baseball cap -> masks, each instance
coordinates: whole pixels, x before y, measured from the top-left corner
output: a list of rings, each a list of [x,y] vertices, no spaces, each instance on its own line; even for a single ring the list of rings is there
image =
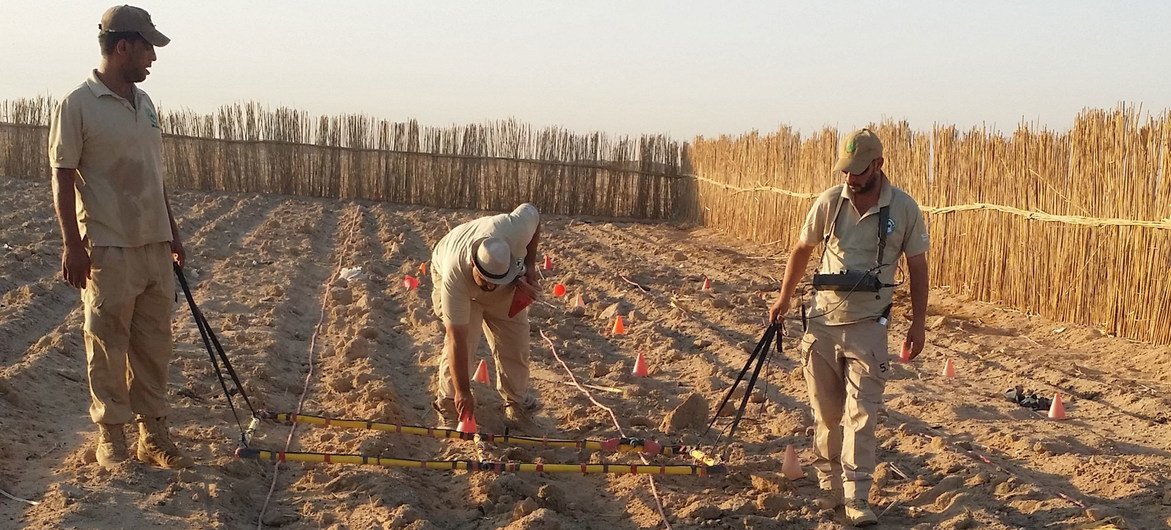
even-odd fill
[[[853,132],[843,138],[839,147],[839,156],[834,168],[834,172],[847,171],[852,174],[861,174],[872,161],[883,156],[883,145],[877,136],[867,128],[864,128]]]
[[[156,29],[148,13],[140,8],[127,5],[110,7],[102,16],[99,29],[104,32],[137,32],[154,47],[164,47],[171,40]]]
[[[514,260],[508,243],[498,237],[487,237],[474,241],[472,249],[473,264],[476,268],[487,281],[494,284],[502,285],[510,283],[524,270],[520,260]]]

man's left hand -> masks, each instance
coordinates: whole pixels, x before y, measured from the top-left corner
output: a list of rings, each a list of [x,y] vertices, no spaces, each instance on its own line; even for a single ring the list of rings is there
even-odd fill
[[[528,276],[530,274],[526,272],[525,276],[517,278],[514,283],[516,289],[533,301],[539,299],[541,294],[535,282],[531,281]]]
[[[925,327],[924,323],[911,322],[913,323],[908,331],[905,344],[910,346],[910,360],[916,358],[923,350],[925,343]]]

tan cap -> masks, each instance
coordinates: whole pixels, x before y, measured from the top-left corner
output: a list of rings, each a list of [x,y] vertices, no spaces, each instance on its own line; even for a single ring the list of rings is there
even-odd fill
[[[110,7],[102,16],[99,29],[104,32],[137,32],[152,45],[156,47],[164,47],[171,40],[156,29],[148,13],[140,8],[127,5]]]
[[[846,171],[855,175],[863,173],[872,161],[883,156],[883,145],[877,136],[867,128],[865,128],[852,132],[841,140],[838,159],[833,171]]]

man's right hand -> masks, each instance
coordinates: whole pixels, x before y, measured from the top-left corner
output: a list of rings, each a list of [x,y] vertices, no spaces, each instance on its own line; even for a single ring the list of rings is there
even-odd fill
[[[474,398],[470,390],[466,392],[461,391],[455,388],[454,402],[458,418],[463,418],[467,416],[474,416],[474,411],[475,403]]]
[[[779,324],[783,319],[785,314],[789,311],[791,304],[789,297],[779,296],[769,310],[769,324]]]
[[[90,276],[91,266],[91,260],[87,248],[82,244],[75,244],[73,245],[66,245],[62,254],[62,271],[64,280],[72,286],[79,289],[84,289]]]

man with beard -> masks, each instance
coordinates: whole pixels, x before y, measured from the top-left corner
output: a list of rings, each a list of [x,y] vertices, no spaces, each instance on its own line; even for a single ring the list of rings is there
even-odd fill
[[[470,384],[471,364],[485,333],[495,362],[497,377],[497,391],[503,400],[505,421],[515,427],[525,424],[538,403],[530,391],[529,357],[530,353],[530,326],[528,309],[515,301],[539,297],[536,266],[540,237],[540,214],[534,204],[524,203],[509,213],[482,217],[456,226],[436,244],[431,257],[432,301],[435,314],[442,319],[445,332],[443,353],[438,358],[437,399],[433,405],[440,415],[440,423],[447,427],[467,418],[474,418],[475,403]]]
[[[892,184],[883,171],[883,147],[875,133],[863,128],[843,138],[834,170],[840,172],[846,182],[821,193],[809,212],[788,260],[779,297],[769,310],[769,321],[778,324],[790,308],[792,297],[814,249],[823,244],[821,260],[813,282],[815,294],[807,313],[803,311],[803,370],[815,422],[815,464],[823,494],[817,504],[826,510],[844,506],[847,520],[858,527],[878,523],[867,502],[876,463],[876,424],[890,367],[886,325],[890,315],[896,265],[900,254],[905,256],[910,281],[912,320],[903,347],[912,359],[923,350],[928,292],[927,252],[930,242],[922,214],[914,199]]]
[[[62,100],[54,114],[49,137],[49,151],[55,207],[63,237],[62,271],[65,282],[82,290],[87,367],[91,396],[90,417],[99,427],[95,459],[105,470],[112,470],[130,458],[123,427],[133,419],[138,425],[137,457],[144,462],[168,468],[189,467],[193,462],[171,442],[166,422],[167,371],[172,355],[171,319],[175,295],[172,260],[182,265],[185,254],[167,197],[162,168],[162,133],[155,104],[136,84],[145,80],[156,57],[154,48],[165,46],[170,40],[156,29],[147,11],[126,5],[108,8],[99,25],[100,62],[89,78]]]

